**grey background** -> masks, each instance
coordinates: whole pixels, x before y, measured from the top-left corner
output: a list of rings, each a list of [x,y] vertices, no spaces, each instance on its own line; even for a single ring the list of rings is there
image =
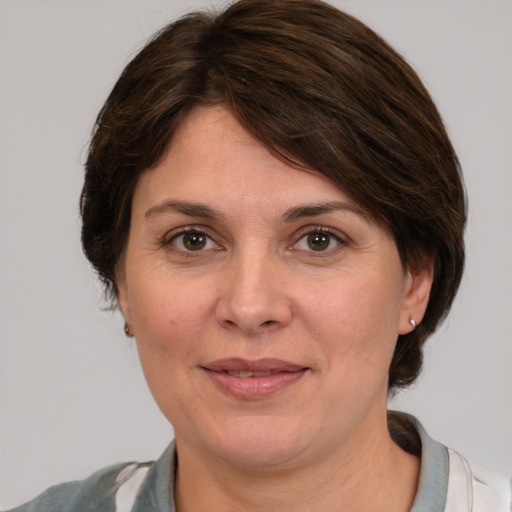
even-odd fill
[[[173,432],[152,401],[141,374],[134,345],[124,337],[120,315],[102,311],[101,291],[79,247],[78,199],[85,151],[95,115],[124,65],[149,34],[169,20],[193,8],[222,4],[200,0],[0,0],[0,497],[0,507],[10,507],[32,497],[53,483],[82,477],[103,466],[123,460],[145,460],[160,456]],[[332,3],[358,16],[384,36],[413,63],[433,95],[443,115],[464,168],[470,202],[467,272],[450,318],[428,345],[426,371],[416,386],[393,401],[392,407],[416,413],[434,437],[505,474],[512,475],[512,171],[512,2],[508,0],[340,0]]]

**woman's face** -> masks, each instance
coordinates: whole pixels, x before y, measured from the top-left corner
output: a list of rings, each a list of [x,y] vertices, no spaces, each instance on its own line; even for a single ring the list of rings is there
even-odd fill
[[[410,318],[420,321],[427,302],[431,276],[428,269],[415,274],[403,271],[394,241],[388,231],[373,222],[350,198],[320,174],[299,171],[278,160],[246,132],[227,110],[217,107],[196,108],[179,128],[160,164],[141,175],[133,199],[131,226],[127,248],[118,272],[119,304],[136,338],[143,370],[156,402],[173,425],[179,449],[189,449],[246,467],[274,467],[300,463],[337,453],[385,429],[388,370],[398,334],[411,331]]]

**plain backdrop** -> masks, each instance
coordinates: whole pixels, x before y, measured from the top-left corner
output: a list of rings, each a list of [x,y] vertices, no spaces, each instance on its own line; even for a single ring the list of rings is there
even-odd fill
[[[200,0],[0,0],[0,506],[8,508],[32,497],[53,483],[84,477],[103,466],[125,460],[144,460],[158,457],[172,437],[172,429],[154,405],[141,374],[133,341],[125,339],[120,314],[103,311],[102,292],[80,248],[78,206],[84,156],[95,116],[124,65],[155,29],[188,10],[222,4]],[[512,2],[508,0],[339,0],[332,3],[361,18],[391,42],[417,69],[439,106],[463,165],[470,203],[470,215],[467,236],[468,259],[466,275],[450,318],[428,344],[426,368],[418,384],[390,405],[416,414],[435,438],[501,472],[512,475],[512,93]]]

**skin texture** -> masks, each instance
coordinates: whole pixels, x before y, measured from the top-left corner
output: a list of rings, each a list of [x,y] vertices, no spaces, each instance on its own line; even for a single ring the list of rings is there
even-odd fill
[[[129,241],[118,269],[118,299],[123,315],[136,339],[143,370],[156,402],[175,429],[179,461],[175,495],[179,510],[270,510],[272,503],[281,510],[315,510],[322,505],[333,510],[369,510],[387,503],[395,510],[410,510],[416,486],[419,461],[398,448],[390,439],[386,425],[387,375],[397,336],[411,331],[410,318],[420,322],[427,304],[432,277],[431,265],[413,272],[403,270],[394,241],[387,230],[373,222],[350,198],[319,173],[299,171],[272,156],[265,147],[249,135],[229,112],[220,107],[201,107],[193,111],[180,127],[160,163],[142,175],[134,193]],[[272,357],[301,367],[301,376],[281,389],[264,396],[235,395],[214,381],[204,367],[224,358],[241,358],[250,362]]]

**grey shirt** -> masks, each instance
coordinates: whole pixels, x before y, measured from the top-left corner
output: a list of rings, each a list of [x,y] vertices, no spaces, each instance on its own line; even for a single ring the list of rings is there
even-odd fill
[[[70,482],[52,487],[31,502],[14,509],[10,512],[124,512],[119,505],[120,490],[125,482],[138,471],[143,477],[134,502],[131,512],[175,512],[174,495],[174,480],[176,464],[176,450],[174,440],[157,461],[143,464],[132,463],[115,465],[99,471],[82,481]],[[415,428],[421,442],[421,466],[419,486],[411,512],[445,512],[447,498],[449,467],[449,453],[446,447],[431,439],[419,423],[412,417],[403,415]]]

